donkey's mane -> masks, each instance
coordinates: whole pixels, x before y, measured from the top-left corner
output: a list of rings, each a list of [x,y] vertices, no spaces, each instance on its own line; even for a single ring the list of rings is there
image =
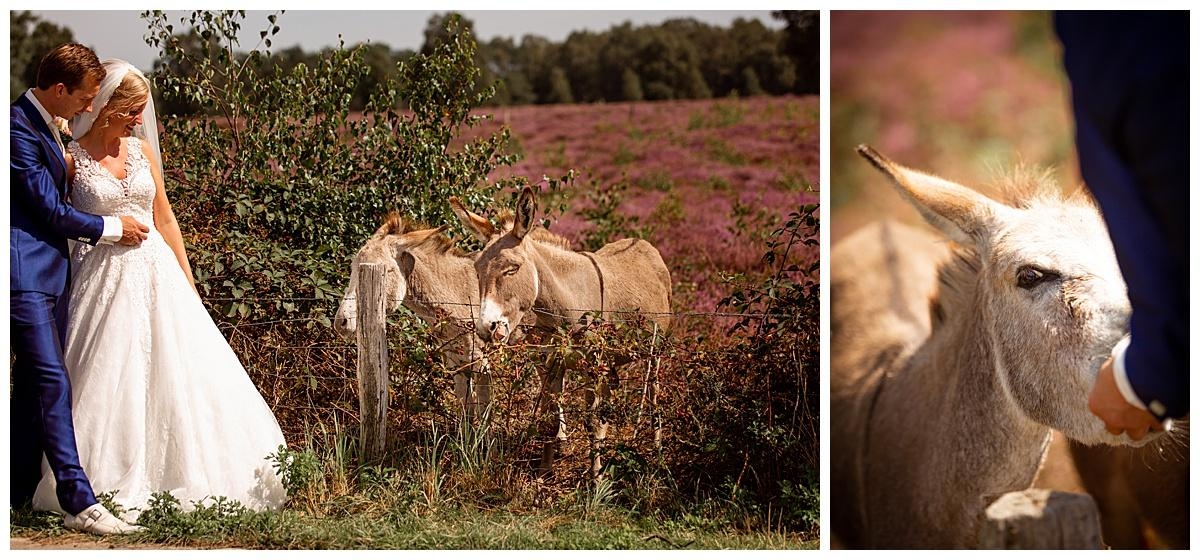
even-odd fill
[[[513,229],[515,222],[515,213],[509,209],[502,209],[497,214],[495,220],[498,227],[499,231],[505,232]]]
[[[571,241],[540,226],[536,226],[527,232],[525,235],[535,241],[542,242],[569,251],[573,250]],[[506,209],[502,209],[497,214],[495,220],[498,226],[498,230],[502,232],[509,232],[515,227],[515,214],[512,210]]]
[[[427,226],[415,220],[405,220],[398,212],[393,210],[387,214],[381,227],[380,230],[384,236],[391,235],[399,235],[422,229],[427,229]]]
[[[1015,208],[1026,209],[1045,204],[1094,205],[1094,201],[1088,191],[1080,186],[1064,190],[1053,177],[1055,169],[1019,163],[1015,168],[1001,175],[996,182],[996,190],[999,194],[998,201]]]
[[[536,241],[548,244],[564,250],[573,251],[572,245],[571,241],[562,236],[551,232],[543,227],[539,226],[530,230],[526,235]]]
[[[465,256],[468,254],[455,244],[455,239],[451,238],[440,232],[437,232],[413,246],[414,248],[419,247],[428,247],[435,251],[452,256],[459,257]]]
[[[417,231],[432,229],[425,223],[415,220],[405,220],[397,211],[392,211],[387,215],[381,228],[382,237],[397,236]],[[448,254],[452,256],[464,256],[468,254],[455,244],[455,240],[440,232],[436,232],[411,247],[416,248],[423,248],[427,247],[442,254]]]

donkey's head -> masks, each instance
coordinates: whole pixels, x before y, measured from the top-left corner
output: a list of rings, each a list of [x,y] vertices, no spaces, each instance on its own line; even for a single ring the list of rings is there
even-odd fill
[[[457,198],[451,198],[450,202],[454,212],[469,230],[486,244],[476,260],[475,266],[479,281],[481,308],[477,329],[479,336],[485,340],[498,342],[507,341],[533,306],[538,294],[539,280],[537,268],[532,261],[529,233],[533,230],[536,205],[532,188],[525,187],[519,197],[514,220],[504,220],[500,228],[495,227],[486,219],[467,210]]]
[[[358,264],[377,264],[385,266],[385,292],[388,304],[388,311],[394,311],[400,308],[408,292],[408,274],[413,270],[413,257],[407,249],[442,231],[445,228],[425,229],[405,232],[405,224],[398,213],[391,211],[382,225],[366,242],[352,259],[350,280],[341,304],[334,317],[334,329],[345,338],[352,337],[356,333]]]
[[[895,164],[865,145],[857,151],[895,183],[900,193],[929,222],[955,242],[978,266],[977,274],[959,280],[974,283],[961,291],[972,296],[972,301],[962,303],[977,314],[987,340],[972,343],[987,346],[993,363],[975,365],[993,369],[1008,401],[997,406],[1016,406],[1023,415],[1085,443],[1130,444],[1128,435],[1112,436],[1105,431],[1103,423],[1088,410],[1088,395],[1098,371],[1116,342],[1129,331],[1130,305],[1106,227],[1093,201],[1081,192],[1065,197],[1045,176],[1031,178],[1011,204],[1002,204],[961,185]]]

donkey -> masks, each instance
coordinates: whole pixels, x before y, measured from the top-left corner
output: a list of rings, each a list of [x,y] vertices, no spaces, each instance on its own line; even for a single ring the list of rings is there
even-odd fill
[[[985,507],[1001,494],[1030,487],[1054,429],[1087,444],[1139,445],[1126,435],[1112,436],[1087,408],[1088,393],[1103,361],[1129,327],[1130,306],[1104,223],[1092,201],[1083,191],[1064,196],[1045,175],[1017,173],[1008,181],[1008,203],[997,202],[959,184],[900,166],[864,145],[857,151],[885,175],[926,220],[952,241],[948,244],[932,234],[892,222],[875,223],[848,237],[831,251],[831,496],[833,531],[846,547],[891,548],[944,548],[973,546]]]
[[[403,221],[398,213],[392,212],[353,258],[349,285],[334,320],[334,329],[345,338],[352,338],[356,330],[357,307],[356,298],[358,267],[360,263],[381,264],[386,267],[386,293],[391,310],[397,310],[403,305],[411,310],[431,327],[434,337],[442,342],[444,363],[454,371],[455,394],[467,417],[476,418],[491,401],[491,377],[484,364],[481,340],[475,335],[474,316],[478,307],[479,290],[472,255],[463,254],[442,232],[446,228],[418,229],[410,222]]]
[[[574,251],[567,240],[533,223],[536,206],[533,190],[525,186],[518,199],[515,219],[505,220],[498,229],[486,219],[471,212],[456,198],[449,199],[452,209],[469,230],[486,244],[475,263],[482,305],[477,327],[478,336],[489,341],[506,343],[518,325],[547,329],[578,323],[586,312],[608,321],[619,320],[632,314],[643,313],[664,333],[669,325],[671,285],[670,273],[657,249],[643,239],[624,239],[610,243],[593,253]],[[600,421],[589,429],[593,479],[600,475],[599,447],[607,435],[607,422]],[[563,389],[562,371],[553,370],[543,374],[543,411],[550,405],[550,393],[561,393]],[[565,438],[565,423],[559,407],[556,437],[544,448],[542,469],[549,469],[553,461],[553,446]],[[585,388],[585,397],[593,414],[609,392],[606,382],[602,378],[595,388]],[[611,364],[610,371],[622,364]]]

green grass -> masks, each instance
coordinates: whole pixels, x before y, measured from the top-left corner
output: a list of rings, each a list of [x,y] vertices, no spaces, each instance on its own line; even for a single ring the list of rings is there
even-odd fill
[[[569,167],[569,163],[566,156],[566,141],[560,141],[553,145],[545,155],[544,158],[548,166],[559,169],[565,169]]]
[[[796,173],[786,172],[781,174],[778,180],[780,187],[789,192],[817,192],[815,186],[801,173],[797,171]]]
[[[777,513],[761,516],[757,504],[732,501],[728,498],[683,499],[668,488],[672,485],[648,472],[637,485],[607,477],[595,483],[577,482],[573,490],[564,483],[533,478],[501,451],[505,448],[486,428],[429,429],[423,441],[392,455],[384,465],[359,463],[351,432],[336,424],[314,426],[307,431],[308,446],[301,450],[281,450],[271,456],[292,499],[281,511],[256,512],[224,499],[193,505],[188,512],[169,493],[156,494],[137,522],[146,528],[142,533],[98,538],[65,530],[58,514],[11,509],[11,538],[27,538],[50,548],[69,539],[94,539],[105,548],[397,549],[812,549],[818,546],[815,531],[803,534],[787,527]],[[111,511],[119,512],[108,493],[99,497]],[[489,424],[485,413],[481,426]]]
[[[735,166],[740,166],[746,164],[746,157],[720,138],[710,137],[705,140],[706,147],[711,158],[724,163]]]
[[[690,131],[707,128],[722,128],[738,124],[744,119],[745,111],[737,97],[731,100],[714,103],[709,109],[707,113],[701,112],[692,112],[689,116],[687,130]]]
[[[586,514],[579,506],[523,514],[467,508],[448,509],[426,514],[410,511],[391,511],[381,515],[359,514],[320,517],[293,510],[274,512],[252,512],[226,507],[222,509],[213,507],[145,520],[146,532],[137,535],[105,537],[104,542],[113,547],[178,546],[199,548],[312,549],[773,549],[815,549],[818,545],[815,536],[805,539],[800,535],[777,532],[747,532],[720,527],[709,521],[687,515],[682,519],[656,519],[605,506]],[[69,534],[55,514],[13,510],[11,536],[45,540]]]
[[[674,183],[669,172],[661,169],[652,169],[639,176],[633,181],[634,185],[642,189],[649,190],[655,190],[667,192],[671,191],[674,186]]]
[[[617,150],[612,163],[617,166],[623,166],[638,161],[639,155],[633,151],[622,141],[618,146]]]

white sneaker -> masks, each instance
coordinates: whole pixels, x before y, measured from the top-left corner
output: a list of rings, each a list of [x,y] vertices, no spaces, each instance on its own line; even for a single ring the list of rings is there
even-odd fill
[[[98,535],[108,535],[130,533],[143,530],[143,526],[133,525],[127,523],[113,515],[102,505],[98,503],[91,506],[76,516],[67,514],[64,519],[64,524],[67,528]]]

